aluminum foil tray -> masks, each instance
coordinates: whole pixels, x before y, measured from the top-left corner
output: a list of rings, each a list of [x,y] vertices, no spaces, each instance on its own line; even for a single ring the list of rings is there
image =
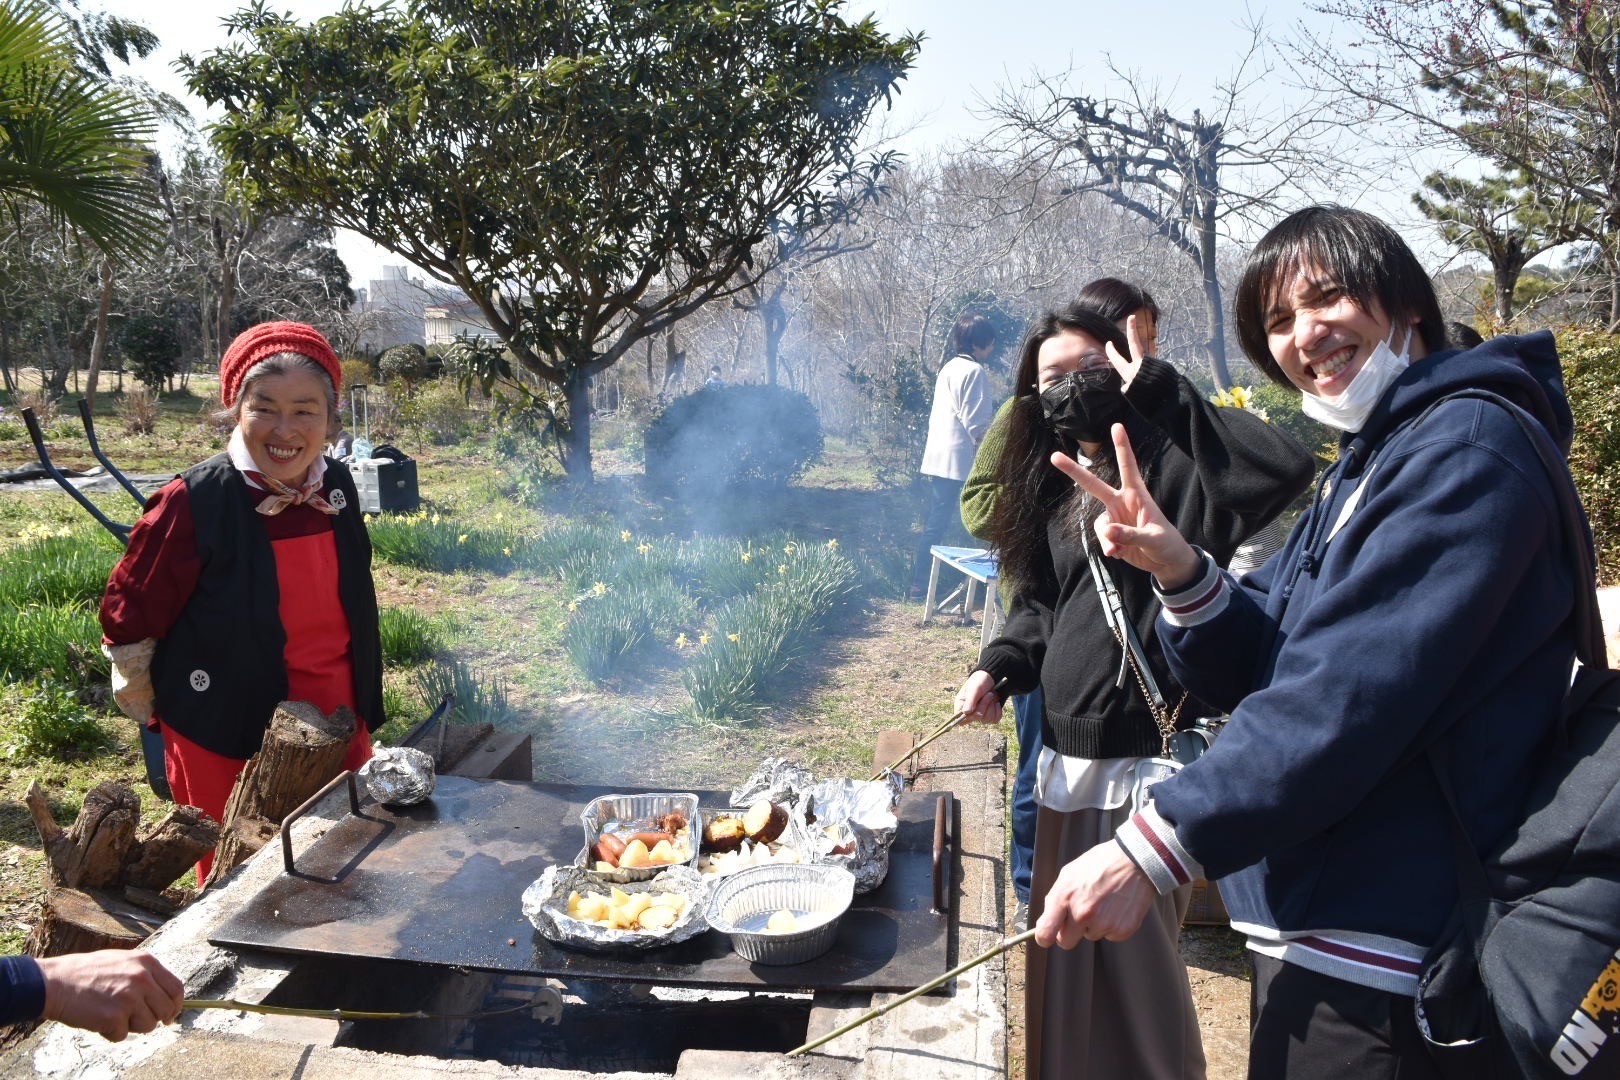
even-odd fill
[[[783,864],[747,868],[727,877],[715,889],[707,911],[708,924],[730,936],[734,951],[752,962],[773,965],[790,965],[808,962],[827,952],[837,939],[839,922],[852,904],[856,879],[849,871],[836,866]],[[802,929],[786,933],[766,932],[765,925],[774,912],[792,910]]]
[[[690,857],[682,864],[695,870],[699,854],[701,821],[698,806],[698,795],[690,793],[652,793],[648,794],[610,794],[592,800],[580,816],[584,832],[584,846],[574,863],[598,880],[618,884],[651,880],[669,867],[665,865],[647,867],[617,868],[611,871],[591,870],[590,850],[606,827],[615,822],[637,823],[641,828],[651,829],[657,819],[672,811],[680,810],[688,820]]]

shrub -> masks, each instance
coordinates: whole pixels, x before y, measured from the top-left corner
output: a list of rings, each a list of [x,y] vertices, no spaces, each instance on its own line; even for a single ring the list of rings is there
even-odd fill
[[[379,609],[379,625],[383,662],[390,666],[404,666],[425,661],[444,647],[438,626],[434,620],[412,609]]]
[[[180,332],[173,318],[152,314],[139,314],[125,320],[119,333],[119,344],[130,362],[130,369],[137,380],[156,393],[178,373],[183,350]]]
[[[864,371],[852,363],[846,366],[844,376],[868,402],[870,410],[868,420],[875,477],[880,484],[891,487],[906,486],[914,481],[923,452],[932,400],[933,383],[916,356],[901,356],[885,369],[874,372]]]
[[[1620,338],[1592,328],[1569,328],[1559,333],[1559,349],[1563,362],[1565,382],[1575,423],[1574,441],[1569,457],[1570,467],[1589,519],[1596,544],[1599,584],[1620,582]]]
[[[341,361],[340,366],[344,391],[345,395],[350,388],[365,385],[370,386],[375,380],[376,376],[374,367],[368,360],[361,358],[349,358]]]
[[[455,383],[439,378],[426,384],[400,406],[400,422],[407,427],[415,429],[421,436],[434,445],[452,445],[473,434],[476,415]]]
[[[86,754],[110,743],[107,731],[96,717],[82,705],[72,691],[56,683],[47,681],[42,683],[15,683],[0,690],[0,753],[9,758],[66,758]]]
[[[155,392],[145,389],[135,389],[124,394],[117,408],[125,433],[133,436],[148,435],[155,431],[160,414],[158,397]]]
[[[447,659],[425,669],[416,676],[416,684],[430,712],[447,693],[453,695],[454,701],[448,713],[441,721],[468,724],[489,723],[497,727],[507,726],[516,716],[508,701],[506,681],[499,676],[487,681],[480,674],[458,659]]]
[[[673,401],[651,424],[645,434],[646,471],[649,479],[666,486],[692,485],[707,493],[740,485],[786,486],[822,455],[823,439],[819,418],[807,396],[781,387],[744,385],[704,388]]]
[[[416,382],[431,375],[432,363],[424,347],[414,343],[406,343],[384,350],[380,355],[376,365],[379,378],[386,383],[397,379],[404,381],[408,395]]]

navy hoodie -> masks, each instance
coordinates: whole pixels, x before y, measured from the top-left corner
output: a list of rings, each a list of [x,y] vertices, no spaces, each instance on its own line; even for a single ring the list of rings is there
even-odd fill
[[[1451,778],[1469,835],[1479,850],[1494,846],[1519,818],[1535,749],[1558,713],[1574,657],[1573,605],[1576,586],[1560,525],[1552,478],[1517,421],[1498,405],[1469,398],[1445,402],[1415,428],[1409,424],[1442,396],[1463,388],[1487,388],[1522,406],[1565,451],[1573,428],[1550,333],[1499,338],[1466,352],[1442,352],[1412,364],[1386,392],[1360,433],[1343,437],[1340,460],[1323,478],[1314,504],[1278,555],[1237,584],[1207,561],[1202,579],[1166,597],[1159,630],[1173,674],[1196,695],[1232,711],[1231,721],[1207,755],[1155,788],[1155,802],[1121,829],[1117,840],[1163,891],[1200,873],[1218,880],[1235,927],[1249,934],[1251,948],[1356,983],[1410,994],[1424,950],[1435,940],[1457,898],[1447,812],[1424,752],[1437,739],[1451,761]]]

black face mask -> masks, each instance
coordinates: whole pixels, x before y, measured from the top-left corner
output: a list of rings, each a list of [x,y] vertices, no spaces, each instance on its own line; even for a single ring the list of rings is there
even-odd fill
[[[1106,442],[1112,425],[1123,420],[1126,414],[1126,404],[1122,391],[1122,376],[1110,366],[1073,372],[1039,395],[1042,413],[1048,427],[1061,437],[1076,442]]]

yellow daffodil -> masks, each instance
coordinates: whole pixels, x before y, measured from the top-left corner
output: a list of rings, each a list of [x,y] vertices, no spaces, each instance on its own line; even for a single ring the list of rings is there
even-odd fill
[[[688,642],[685,633],[680,633],[675,640],[676,647],[683,649],[687,646]]]
[[[512,553],[511,547],[503,547],[503,555],[510,557]]]
[[[1231,388],[1231,396],[1235,404],[1240,408],[1248,408],[1251,400],[1251,396],[1249,391],[1246,387],[1240,386],[1235,386]]]
[[[465,544],[468,538],[469,534],[463,533],[458,536],[457,543],[460,544]]]
[[[574,612],[578,610],[579,605],[577,601],[570,601],[567,606],[567,610],[570,612]]]
[[[620,534],[622,541],[627,543],[632,539],[632,534],[630,530],[622,530]]]
[[[778,570],[779,575],[786,575],[788,570],[788,566],[784,563],[779,565]]]
[[[699,637],[699,644],[705,646],[710,642],[710,635],[707,633],[702,633]]]
[[[785,554],[791,554],[796,550],[796,546],[793,542],[789,542],[784,548],[783,550]]]
[[[832,550],[837,550],[839,545],[837,538],[828,539],[827,547]]]
[[[607,590],[607,584],[601,581],[596,581],[592,587],[592,592],[598,597],[604,596]]]
[[[651,544],[643,543],[638,546],[638,552],[644,556],[651,550]]]
[[[741,556],[741,561],[744,563],[749,563],[752,557],[751,553],[745,551]]]
[[[736,633],[728,633],[726,636],[729,641],[736,642],[740,640],[740,635]]]

